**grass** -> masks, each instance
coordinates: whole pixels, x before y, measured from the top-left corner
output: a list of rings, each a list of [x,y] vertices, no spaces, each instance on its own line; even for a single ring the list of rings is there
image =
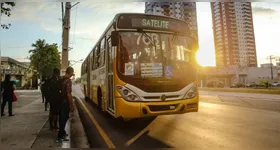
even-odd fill
[[[212,91],[227,92],[235,92],[250,93],[254,93],[269,94],[280,94],[280,88],[270,88],[266,89],[252,88],[206,88],[202,87],[204,88],[199,88],[199,90]]]

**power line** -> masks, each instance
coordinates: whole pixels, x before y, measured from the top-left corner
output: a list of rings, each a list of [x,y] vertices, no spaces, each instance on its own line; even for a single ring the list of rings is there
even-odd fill
[[[33,46],[20,46],[16,47],[7,47],[3,49],[16,48],[28,48],[26,47],[31,48]]]
[[[74,23],[74,29],[73,34],[72,43],[75,43],[75,40],[76,36],[75,38],[76,29],[77,15],[78,10],[78,6],[76,6],[75,20]],[[73,53],[71,52],[70,52],[70,55]],[[73,45],[72,48],[73,50]],[[73,6],[72,5],[72,7],[73,7]],[[70,56],[70,57],[71,57],[71,56]]]
[[[76,43],[74,42],[76,37],[75,38],[76,29],[77,15],[78,5],[76,9],[75,20],[74,25],[74,29],[73,42]]]

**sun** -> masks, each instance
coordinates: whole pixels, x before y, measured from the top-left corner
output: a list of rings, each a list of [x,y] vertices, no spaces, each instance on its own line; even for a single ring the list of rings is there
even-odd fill
[[[196,54],[196,57],[198,64],[204,67],[205,66],[216,66],[215,63],[215,57],[212,53],[210,54],[207,50],[203,50],[199,49]]]

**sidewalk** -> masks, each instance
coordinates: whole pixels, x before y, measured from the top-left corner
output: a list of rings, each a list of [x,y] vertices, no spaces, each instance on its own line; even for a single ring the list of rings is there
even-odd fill
[[[16,91],[18,97],[18,101],[13,104],[13,113],[16,115],[10,118],[7,113],[8,111],[6,105],[5,114],[7,114],[3,117],[1,117],[1,147],[12,148],[29,148],[38,147],[38,143],[43,139],[45,143],[39,146],[41,148],[51,148],[49,147],[62,148],[60,147],[70,148],[70,146],[67,142],[63,142],[63,144],[56,143],[55,141],[57,133],[49,130],[49,126],[48,119],[49,111],[44,111],[44,104],[42,103],[41,94],[40,92],[34,93],[25,92],[23,93],[21,92],[19,93]],[[69,128],[65,131],[69,132]],[[68,125],[69,127],[69,122]],[[70,133],[69,136],[70,138]]]
[[[66,127],[66,132],[68,133],[70,141],[64,142],[61,144],[55,141],[57,134],[57,132],[49,130],[49,123],[48,119],[49,115],[49,111],[45,111],[40,92],[30,91],[25,91],[20,92],[16,91],[16,95],[18,96],[18,101],[13,104],[13,112],[16,116],[10,117],[8,115],[8,107],[6,104],[5,112],[5,116],[1,118],[1,147],[6,148],[69,148],[89,148],[84,130],[79,115],[77,111],[73,114],[71,119],[67,122]],[[79,94],[79,89],[74,89],[74,94],[77,90]]]
[[[48,112],[44,110],[44,106],[40,98],[26,105],[19,108],[15,107],[14,106],[13,112],[16,116],[10,117],[8,115],[6,110],[6,116],[2,117],[1,118],[1,145],[8,148],[31,148],[37,136],[48,119]],[[19,101],[23,100],[24,99],[19,99]]]

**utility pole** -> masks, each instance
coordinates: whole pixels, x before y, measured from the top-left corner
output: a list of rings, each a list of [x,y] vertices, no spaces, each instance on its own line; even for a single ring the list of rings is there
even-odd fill
[[[1,70],[0,74],[2,78],[2,70],[1,59],[2,55],[1,54],[2,49],[1,45],[2,47],[1,43],[2,45],[1,41],[3,40],[0,40],[0,70]],[[2,2],[0,2],[0,27],[2,28],[1,24],[2,22],[1,23],[2,12],[1,14],[2,10],[2,6],[1,8],[2,4]],[[0,34],[0,36],[3,35],[1,34]],[[2,97],[1,94],[0,96]],[[1,29],[1,31],[2,31],[2,30]],[[4,73],[3,74],[4,76]],[[1,37],[0,37],[0,38],[1,38]]]
[[[2,85],[1,86],[2,82],[2,62],[1,64],[2,61],[1,56],[2,58],[1,52],[2,50],[1,45],[1,41],[3,40],[0,40],[0,88]],[[2,2],[0,2],[0,27],[2,28],[1,24],[2,22],[1,23],[2,12],[1,14],[2,10],[2,6],[1,8],[2,4]],[[2,103],[2,90],[0,93],[0,100]],[[4,76],[4,72],[3,70],[3,74]],[[1,33],[0,36],[2,35]],[[1,36],[0,38],[2,39]]]
[[[270,61],[271,73],[271,78],[273,81],[273,67],[272,60],[272,56],[269,56]]]
[[[63,38],[62,42],[63,40],[62,47],[62,57],[61,70],[61,74],[64,75],[67,67],[68,67],[68,55],[69,39],[70,23],[70,14],[71,4],[70,2],[66,2],[65,11],[65,15],[62,21],[63,21],[63,37],[61,38]]]
[[[62,4],[62,17],[63,27],[62,42],[62,56],[61,71],[61,75],[64,75],[67,67],[69,66],[68,60],[69,44],[69,40],[70,24],[70,14],[71,8],[80,3],[78,2],[72,6],[70,2],[66,2],[65,9],[65,16],[63,13],[64,13],[63,6],[63,2]]]
[[[272,55],[268,56],[267,60],[268,58],[270,60],[270,64],[271,66],[270,65],[271,71],[271,78],[273,81],[273,66],[272,61],[273,59],[277,60],[278,57]]]

